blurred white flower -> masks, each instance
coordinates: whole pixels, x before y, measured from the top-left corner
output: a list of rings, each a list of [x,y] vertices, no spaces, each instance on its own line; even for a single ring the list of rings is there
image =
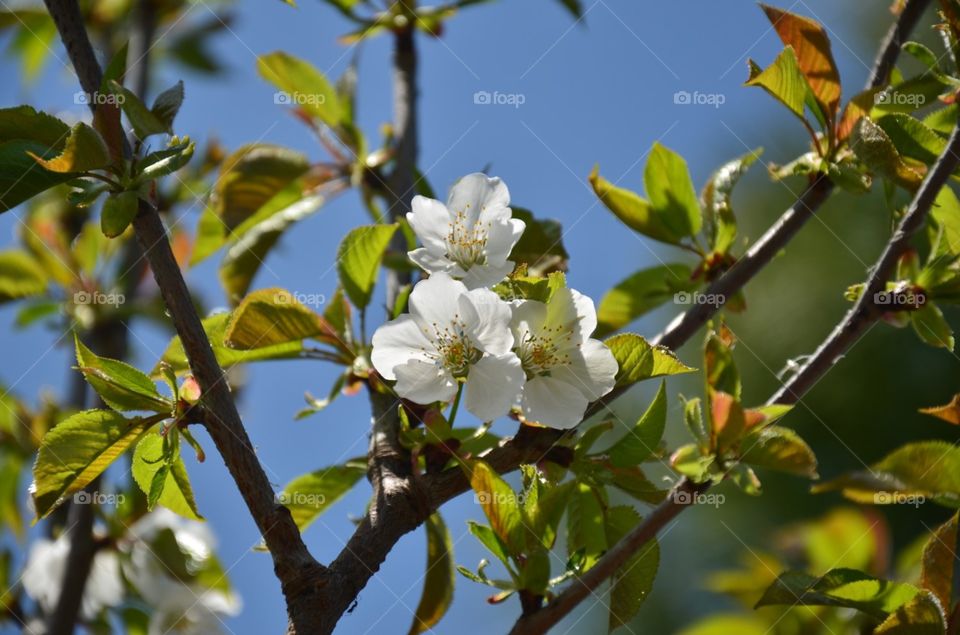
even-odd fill
[[[423,246],[407,254],[416,264],[429,273],[446,273],[455,279],[462,280],[468,289],[489,287],[503,280],[513,269],[514,263],[507,258],[526,227],[522,220],[512,218],[507,187],[499,178],[491,178],[479,173],[463,176],[452,188],[446,206],[439,201],[421,196],[414,197],[411,212],[407,214],[407,219]]]
[[[557,291],[547,304],[530,299],[514,302],[511,326],[516,343],[514,349],[521,362],[526,378],[521,399],[521,408],[525,418],[554,428],[567,429],[576,426],[581,420],[589,403],[598,399],[613,389],[618,365],[611,351],[601,341],[590,338],[597,325],[596,311],[592,300],[576,291],[564,288]]]
[[[209,588],[190,580],[178,579],[173,569],[161,559],[155,542],[163,530],[170,530],[180,551],[185,558],[186,571],[193,574],[203,571],[214,556],[215,538],[205,524],[181,517],[164,508],[158,508],[129,527],[126,546],[129,557],[124,563],[124,571],[128,579],[153,610],[149,626],[149,635],[179,634],[200,635],[221,632],[222,618],[239,614],[241,606],[240,598],[231,591],[219,587]]]
[[[466,380],[465,407],[483,421],[490,421],[508,413],[518,396],[524,377],[519,358],[510,351],[515,341],[509,327],[511,314],[510,306],[489,289],[467,290],[465,285],[444,273],[435,273],[415,286],[409,298],[410,312],[378,328],[372,339],[372,362],[380,375],[389,380],[396,380],[395,390],[399,396],[420,404],[449,401],[457,394],[459,380]]]
[[[22,577],[22,584],[27,594],[36,601],[45,614],[53,613],[57,605],[65,575],[70,548],[69,536],[65,534],[55,541],[42,538],[35,541],[32,545]],[[113,550],[101,549],[94,556],[89,577],[85,586],[80,612],[85,620],[93,620],[103,608],[119,605],[124,600],[124,590],[117,555]]]

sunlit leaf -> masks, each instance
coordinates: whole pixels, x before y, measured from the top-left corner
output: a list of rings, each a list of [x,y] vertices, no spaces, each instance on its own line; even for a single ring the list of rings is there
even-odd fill
[[[89,384],[93,387],[108,406],[118,411],[135,411],[142,410],[158,412],[171,412],[172,404],[158,393],[156,386],[148,376],[129,364],[121,361],[98,356],[88,348],[76,336],[75,345],[78,367]]]
[[[302,304],[288,291],[278,288],[258,290],[248,295],[233,312],[226,332],[224,341],[227,346],[240,350],[249,350],[293,342],[299,342],[306,338],[335,339],[331,326],[318,314]]]
[[[454,585],[455,571],[453,556],[453,543],[449,532],[439,513],[435,512],[428,517],[424,524],[427,536],[427,553],[426,572],[423,577],[424,587],[408,635],[416,635],[428,631],[440,621],[452,602]]]
[[[594,333],[597,338],[620,329],[662,304],[671,300],[678,292],[691,291],[699,286],[699,282],[692,279],[692,269],[686,265],[680,264],[668,264],[638,271],[620,282],[603,296],[597,309],[598,326]]]
[[[352,461],[345,464],[323,468],[296,478],[288,483],[278,495],[278,501],[289,509],[298,527],[302,531],[352,488],[366,473],[366,465],[360,461]]]
[[[163,459],[163,437],[158,433],[159,427],[147,432],[136,446],[132,461],[131,468],[134,479],[141,489],[153,498],[155,488],[156,494],[154,502],[184,517],[197,520],[201,519],[193,492],[185,466],[177,451],[168,465]],[[169,435],[177,435],[178,431],[169,431]],[[157,487],[156,483],[157,479],[163,479]]]
[[[665,382],[662,382],[651,404],[631,430],[607,451],[612,464],[617,467],[626,467],[638,465],[644,461],[657,450],[665,428],[667,405]]]
[[[827,606],[853,608],[872,616],[882,619],[915,597],[919,590],[911,585],[875,578],[865,573],[851,569],[837,568],[818,578],[801,572],[789,571],[782,574],[766,591],[761,599],[757,602],[756,607],[775,605]]]
[[[609,628],[611,632],[618,627],[628,624],[637,613],[652,589],[660,559],[659,543],[654,539],[648,542],[624,562],[613,576],[611,582],[609,613]],[[615,506],[606,511],[605,529],[608,545],[616,544],[642,520],[634,508],[626,506]]]
[[[86,410],[75,414],[58,424],[43,437],[33,472],[36,489],[33,495],[37,516],[42,519],[67,497],[79,491],[88,485],[125,451],[134,444],[151,424],[148,420],[140,418],[129,419],[116,412],[103,410]]]
[[[641,336],[631,333],[624,333],[609,338],[604,342],[610,349],[617,361],[619,366],[616,382],[618,386],[628,386],[644,380],[660,376],[679,374],[690,372],[695,370],[679,361],[673,353],[664,347],[651,345]]]
[[[378,274],[380,263],[393,235],[398,225],[391,225],[375,225],[358,227],[350,231],[340,244],[337,255],[337,267],[341,285],[355,307],[364,309],[370,301],[372,290]]]
[[[0,251],[0,303],[44,293],[47,286],[47,276],[40,264],[27,251],[15,250]]]

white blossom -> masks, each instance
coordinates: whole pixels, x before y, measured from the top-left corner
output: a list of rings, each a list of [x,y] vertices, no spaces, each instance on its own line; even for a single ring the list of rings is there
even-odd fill
[[[446,205],[439,201],[421,196],[414,197],[411,211],[406,218],[423,246],[407,254],[417,265],[430,274],[445,273],[463,282],[469,289],[489,287],[503,280],[513,270],[514,264],[507,258],[526,227],[522,220],[512,218],[507,187],[499,178],[491,178],[479,173],[463,176],[452,188]]]
[[[51,614],[56,608],[64,580],[71,543],[68,534],[64,534],[54,541],[43,538],[36,540],[32,545],[22,577],[23,587],[27,594],[36,601],[45,614]],[[113,550],[101,549],[94,555],[89,576],[84,588],[81,609],[82,618],[92,621],[104,608],[119,605],[124,600],[124,590],[117,555]]]
[[[216,588],[208,588],[193,582],[178,579],[160,559],[151,545],[161,531],[168,529],[172,532],[180,550],[187,559],[187,570],[200,571],[214,555],[215,539],[205,524],[181,517],[163,508],[158,508],[129,527],[127,538],[128,559],[124,563],[124,572],[131,583],[153,610],[149,626],[149,635],[202,635],[222,632],[223,618],[239,614],[241,606],[240,598],[233,592]]]
[[[519,358],[511,351],[515,341],[510,329],[511,310],[509,305],[488,289],[467,290],[465,285],[444,273],[435,273],[415,286],[409,297],[410,312],[378,328],[372,339],[372,363],[382,377],[396,381],[395,390],[399,396],[420,404],[449,401],[456,395],[459,381],[465,381],[465,407],[483,421],[489,421],[507,414],[519,395],[524,377]]]
[[[596,311],[592,300],[576,291],[564,288],[556,291],[548,303],[524,299],[514,303],[511,327],[516,342],[514,350],[520,359],[526,378],[520,403],[525,419],[555,428],[566,429],[576,426],[581,420],[589,403],[598,399],[614,388],[618,365],[611,351],[600,341],[590,337],[597,325]]]

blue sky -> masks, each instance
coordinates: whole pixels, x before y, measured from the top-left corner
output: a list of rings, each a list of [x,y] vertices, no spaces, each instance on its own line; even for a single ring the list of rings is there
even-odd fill
[[[798,151],[803,134],[799,124],[760,90],[742,88],[748,56],[766,66],[782,47],[754,2],[585,0],[586,16],[579,24],[551,0],[501,0],[464,11],[449,22],[442,39],[421,38],[421,169],[439,193],[465,173],[486,169],[505,180],[516,204],[562,222],[571,262],[570,285],[596,298],[628,273],[659,261],[683,260],[682,255],[635,236],[598,205],[585,179],[595,163],[609,180],[640,190],[645,153],[656,140],[685,155],[698,185],[722,162],[763,144],[768,161],[786,162]],[[184,77],[187,97],[176,130],[202,140],[213,134],[230,150],[255,140],[294,147],[317,161],[325,157],[308,130],[273,102],[273,88],[256,76],[256,55],[282,49],[309,60],[333,78],[342,73],[352,56],[360,55],[359,122],[373,144],[381,124],[390,119],[390,41],[382,37],[348,48],[335,41],[351,27],[319,1],[304,0],[294,9],[276,0],[240,0],[230,29],[216,40],[215,50],[230,72],[212,82],[167,65],[152,92]],[[362,397],[341,399],[319,416],[295,423],[305,390],[325,395],[334,373],[320,362],[288,362],[249,367],[240,408],[263,465],[278,487],[297,475],[364,454],[370,413]],[[284,624],[282,599],[267,556],[250,551],[260,538],[215,451],[204,465],[189,465],[199,504],[220,539],[220,554],[245,602],[244,613],[226,624],[236,634],[278,632]],[[283,286],[299,294],[331,294],[336,286],[334,251],[343,234],[367,219],[356,196],[348,192],[296,227],[269,256],[254,287]],[[392,633],[405,630],[418,599],[425,555],[423,534],[417,531],[400,542],[385,566],[362,593],[356,611],[343,617],[340,633]],[[839,3],[827,0],[787,1],[781,6],[817,18],[832,29],[833,47],[849,96],[865,81],[879,29],[888,22],[888,0]],[[0,383],[31,399],[46,387],[62,395],[71,351],[52,335],[37,328],[25,334],[12,330],[13,308],[0,308]],[[74,109],[75,78],[54,58],[35,86],[18,85],[16,64],[4,57],[0,104],[27,103],[54,112]],[[459,579],[453,608],[435,632],[448,633],[482,622],[484,632],[504,632],[520,611],[513,601],[495,608],[486,604],[487,589]],[[351,518],[362,514],[370,489],[363,483],[305,532],[309,547],[322,562],[334,557],[352,531]],[[468,495],[443,510],[456,543],[456,562],[473,568],[484,553],[466,531],[465,520],[481,514]],[[152,367],[167,340],[166,334],[142,324],[134,328],[135,363]],[[188,273],[188,282],[215,306],[223,305],[214,258]],[[571,627],[580,632],[599,632],[607,618],[595,610]],[[14,242],[16,212],[0,216],[0,247]],[[637,325],[640,333],[652,335],[670,316],[661,310]],[[745,210],[751,227],[764,227],[777,210]],[[521,105],[474,103],[479,90]],[[178,221],[192,228],[201,208],[178,210]],[[210,19],[210,7],[198,1],[187,19]],[[758,168],[746,186],[775,189]],[[689,93],[696,103],[676,103],[677,92]],[[879,16],[854,30],[865,11]],[[666,540],[679,551],[682,529]]]

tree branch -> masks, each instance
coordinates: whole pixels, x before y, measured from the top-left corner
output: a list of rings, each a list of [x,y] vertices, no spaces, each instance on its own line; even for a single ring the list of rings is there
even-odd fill
[[[340,610],[333,622],[351,603],[384,561],[395,544],[403,535],[417,528],[430,513],[470,488],[469,482],[460,468],[452,468],[436,474],[425,475],[416,486],[429,502],[427,510],[391,515],[387,523],[372,521],[373,509],[360,523],[345,548],[330,567],[335,583],[328,586],[330,610]],[[704,293],[721,293],[727,297],[732,296],[751,280],[790,240],[815,213],[832,191],[833,185],[827,178],[819,178],[810,184],[796,201],[735,266],[714,282]],[[516,437],[506,440],[481,458],[501,474],[518,469],[520,465],[536,463],[567,449],[556,445],[559,435],[552,430],[522,426]],[[868,81],[868,88],[884,85],[899,54],[901,44],[928,7],[931,0],[910,0],[885,38]],[[679,316],[653,343],[676,349],[690,339],[720,308],[697,304],[689,313]],[[652,536],[684,507],[673,502],[676,494],[698,487],[682,479],[669,498],[633,531]],[[585,416],[598,412],[624,393],[626,389],[617,389],[591,405]],[[632,532],[623,540],[631,540]]]
[[[153,207],[143,200],[133,224],[137,239],[148,261],[188,358],[191,370],[200,385],[205,411],[212,414],[204,424],[215,443],[271,553],[275,571],[286,599],[291,632],[319,633],[323,605],[316,601],[318,579],[325,570],[309,553],[287,508],[277,502],[271,485],[258,460],[255,451],[242,423],[223,373],[216,359],[169,243],[164,225]],[[55,23],[84,90],[91,94],[97,91],[103,75],[87,35],[76,0],[44,0]]]

